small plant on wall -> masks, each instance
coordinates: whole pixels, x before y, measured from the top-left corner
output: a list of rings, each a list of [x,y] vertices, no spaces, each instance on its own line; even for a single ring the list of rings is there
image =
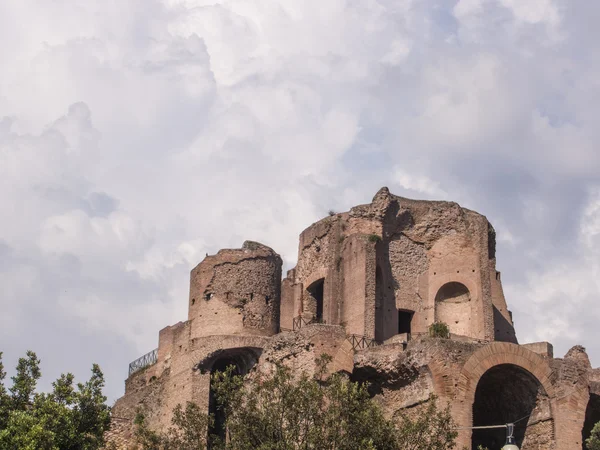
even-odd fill
[[[376,234],[370,234],[368,237],[369,242],[377,242],[381,240],[381,237]]]
[[[450,333],[449,328],[447,324],[443,322],[435,322],[429,326],[429,336],[434,337],[447,339],[450,337]]]

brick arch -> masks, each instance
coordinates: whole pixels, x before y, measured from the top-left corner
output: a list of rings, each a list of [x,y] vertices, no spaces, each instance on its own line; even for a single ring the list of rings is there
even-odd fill
[[[328,276],[328,269],[325,267],[320,267],[312,272],[307,276],[306,276],[302,282],[301,301],[301,314],[304,316],[307,312],[307,303],[310,297],[310,296],[307,290],[312,284],[321,279],[323,279],[323,319],[328,323],[332,322],[328,309],[330,306],[331,299],[329,294],[331,286],[330,285],[331,281]]]
[[[303,291],[311,285],[311,284],[320,279],[325,279],[326,283],[327,281],[328,270],[326,267],[322,267],[315,270],[305,277],[302,282],[303,286]]]
[[[475,280],[474,274],[462,273],[454,273],[440,274],[435,276],[429,275],[430,283],[427,304],[434,312],[430,322],[437,320],[437,310],[438,306],[435,300],[439,292],[446,284],[454,282],[464,285],[468,290],[471,298],[470,307],[470,316],[472,321],[470,325],[470,329],[467,335],[473,338],[485,339],[487,338],[485,330],[486,316],[485,306],[483,301],[483,294],[480,287]],[[489,313],[491,314],[491,305]]]
[[[554,388],[550,380],[551,369],[547,362],[539,355],[525,348],[515,344],[503,342],[493,342],[476,351],[467,361],[464,365],[458,380],[453,408],[453,416],[459,427],[468,427],[473,425],[473,406],[477,387],[481,377],[490,369],[501,364],[509,364],[522,368],[536,379],[550,398],[554,397]],[[459,430],[458,447],[470,446],[471,438],[471,430]],[[551,417],[555,416],[551,401]]]
[[[430,288],[429,303],[434,304],[436,296],[440,289],[445,285],[452,282],[462,283],[469,291],[474,301],[478,300],[480,296],[480,290],[472,275],[461,273],[457,274],[453,272],[448,274],[440,274],[434,277],[430,277]]]

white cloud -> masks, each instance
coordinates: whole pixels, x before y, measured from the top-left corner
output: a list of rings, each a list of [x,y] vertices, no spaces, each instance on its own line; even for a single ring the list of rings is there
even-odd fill
[[[583,341],[594,342],[600,337],[595,328],[589,325],[600,322],[600,312],[594,306],[600,297],[600,216],[600,188],[590,188],[588,202],[579,221],[579,232],[573,248],[577,258],[568,264],[557,259],[548,261],[546,266],[536,271],[528,271],[526,284],[508,284],[507,292],[517,311],[521,311],[531,318],[529,324],[520,326],[526,331],[522,337],[527,341],[542,340],[553,341],[561,354],[571,346]],[[590,351],[595,358],[598,353],[597,348],[591,346]]]
[[[483,9],[483,0],[459,0],[455,5],[453,9],[453,13],[459,20],[463,20],[469,16],[476,15],[482,13]]]
[[[544,23],[550,26],[557,26],[560,22],[560,14],[554,0],[530,0],[526,2],[515,0],[500,0],[500,3],[507,8],[513,13],[517,20],[531,24]]]
[[[447,194],[444,190],[440,188],[439,184],[426,176],[409,172],[397,167],[394,178],[397,184],[403,188],[414,192],[415,196],[436,199],[447,199]]]
[[[0,52],[4,69],[0,74],[0,216],[9,220],[0,221],[0,282],[3,286],[2,342],[11,342],[6,354],[15,358],[29,346],[44,353],[51,374],[61,370],[83,371],[93,358],[106,367],[111,397],[119,395],[127,361],[155,346],[158,328],[184,318],[190,269],[208,252],[241,245],[245,239],[261,240],[283,255],[287,269],[295,263],[298,233],[332,209],[339,211],[369,200],[383,184],[407,196],[454,200],[487,215],[497,228],[499,262],[521,336],[561,340],[555,330],[590,347],[591,325],[581,319],[595,302],[598,248],[596,206],[583,195],[599,182],[600,158],[596,151],[600,68],[588,43],[597,41],[597,27],[586,26],[593,14],[559,1],[461,0],[457,2],[376,0],[294,1],[129,0],[118,2],[9,0],[0,6]],[[26,317],[46,337],[43,341],[11,324]],[[59,355],[54,348],[69,348]]]

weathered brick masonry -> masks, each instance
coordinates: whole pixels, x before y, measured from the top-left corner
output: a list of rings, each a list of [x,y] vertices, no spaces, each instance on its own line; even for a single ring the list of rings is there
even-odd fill
[[[370,382],[372,392],[388,416],[425,407],[432,393],[448,404],[459,427],[517,422],[515,435],[522,450],[580,450],[594,423],[600,420],[600,369],[592,369],[584,348],[576,346],[562,358],[554,358],[550,343],[518,344],[496,266],[494,229],[484,216],[449,202],[417,201],[394,196],[382,187],[370,204],[354,207],[348,212],[331,215],[310,226],[300,235],[297,266],[281,281],[282,258],[263,244],[247,241],[241,249],[223,250],[206,258],[191,273],[188,320],[160,330],[156,362],[132,373],[126,381],[125,395],[114,405],[115,422],[108,439],[120,448],[134,448],[132,421],[138,409],[145,410],[150,427],[163,430],[169,426],[173,407],[191,400],[210,411],[210,373],[232,363],[243,374],[269,370],[279,361],[299,371],[315,371],[315,358],[326,352],[334,358],[329,370],[349,372],[355,380]],[[457,446],[501,448],[505,432],[460,430]],[[426,331],[436,320],[449,324],[450,339],[429,338]]]

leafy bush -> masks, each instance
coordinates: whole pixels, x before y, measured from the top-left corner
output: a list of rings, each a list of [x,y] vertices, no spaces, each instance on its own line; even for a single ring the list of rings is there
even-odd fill
[[[443,322],[434,322],[429,328],[429,336],[434,337],[447,339],[450,337],[450,333],[449,328],[447,324]]]
[[[600,450],[600,422],[597,422],[593,428],[590,436],[585,442],[587,450]]]
[[[381,241],[381,237],[379,235],[375,234],[370,234],[368,237],[368,241],[371,242],[377,242]]]
[[[323,354],[318,360],[316,374],[313,378],[306,374],[296,375],[283,365],[277,365],[272,375],[257,374],[255,379],[245,383],[242,377],[234,375],[234,367],[213,374],[212,385],[218,408],[225,414],[226,442],[215,436],[210,436],[211,448],[221,450],[297,450],[303,449],[320,450],[439,450],[453,448],[456,434],[448,408],[440,411],[434,398],[416,415],[399,417],[395,426],[394,422],[385,418],[379,405],[371,399],[365,385],[352,382],[341,373],[325,377],[326,367],[332,358]],[[138,419],[138,441],[145,450],[196,449],[203,450],[207,447],[201,436],[206,437],[213,419],[195,409],[183,421],[180,407],[179,419],[173,418],[174,427],[164,434],[149,432],[142,417]]]
[[[444,450],[453,448],[453,444],[458,434],[455,430],[454,424],[451,417],[449,404],[444,410],[439,410],[437,404],[437,398],[433,395],[429,400],[427,407],[422,409],[419,413],[413,416],[409,415],[407,411],[400,411],[401,420],[398,424],[397,444],[399,449],[406,450]]]
[[[156,433],[147,426],[145,415],[142,411],[138,411],[135,420],[137,441],[141,445],[143,449],[154,450],[160,449],[169,450],[204,450],[206,446],[207,433],[213,422],[213,418],[202,411],[195,403],[187,402],[185,409],[180,405],[177,405],[173,412],[172,425],[165,434]]]

